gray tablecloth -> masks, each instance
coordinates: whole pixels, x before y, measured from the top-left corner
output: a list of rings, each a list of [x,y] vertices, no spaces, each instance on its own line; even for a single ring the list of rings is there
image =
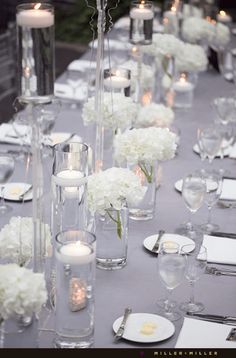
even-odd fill
[[[130,220],[128,248],[128,259],[127,266],[121,270],[111,271],[96,270],[95,309],[95,348],[135,348],[139,347],[162,348],[174,348],[176,341],[184,319],[174,322],[176,332],[170,339],[158,343],[145,345],[122,340],[117,344],[113,342],[112,324],[118,317],[122,315],[125,307],[130,306],[134,312],[142,312],[158,314],[157,300],[163,297],[165,293],[157,273],[157,257],[143,248],[143,241],[147,236],[157,233],[159,229],[164,229],[169,233],[174,233],[187,218],[188,212],[179,193],[174,190],[174,182],[187,174],[203,166],[199,156],[193,152],[192,148],[196,141],[197,126],[212,122],[216,115],[211,104],[214,97],[222,95],[227,96],[232,95],[235,88],[233,84],[225,81],[220,75],[213,70],[200,74],[199,82],[195,92],[193,107],[186,111],[177,110],[175,124],[181,131],[181,143],[176,157],[172,160],[162,164],[163,174],[160,188],[157,193],[156,212],[154,219],[146,222],[135,222]],[[205,275],[196,283],[196,299],[204,303],[206,312],[228,315],[236,315],[236,278]],[[88,134],[81,121],[81,108],[75,110],[63,105],[54,130],[57,131],[76,132],[88,141]],[[36,324],[20,334],[6,334],[5,347],[36,347]],[[235,218],[235,209],[223,209],[216,206],[213,210],[213,221],[218,223],[222,231],[236,232]],[[1,227],[10,219],[11,215],[31,215],[31,203],[11,203],[14,210],[11,214],[0,218]],[[236,176],[236,161],[226,158],[214,160],[213,167],[226,169]],[[173,298],[178,302],[182,302],[189,298],[190,290],[186,280],[174,292]],[[41,333],[39,347],[52,347],[53,333],[49,331]],[[203,206],[194,217],[194,222],[200,224],[206,221],[207,208]],[[24,181],[24,175],[21,164],[17,162],[15,171],[11,181]],[[51,170],[51,159],[45,158],[46,186],[50,192],[49,182]],[[45,201],[48,222],[50,222],[50,196],[46,196]],[[1,145],[1,149],[10,149],[9,145]],[[46,327],[52,329],[52,319]]]

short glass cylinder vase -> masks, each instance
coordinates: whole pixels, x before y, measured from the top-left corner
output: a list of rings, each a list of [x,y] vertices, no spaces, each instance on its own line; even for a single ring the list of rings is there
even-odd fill
[[[153,3],[150,1],[148,1],[141,3],[137,1],[133,1],[131,4],[130,17],[130,43],[138,45],[147,45],[152,43],[153,25],[154,12]]]
[[[128,168],[131,170],[140,178],[142,185],[146,187],[146,192],[143,199],[137,206],[133,207],[129,207],[129,217],[134,220],[149,220],[153,218],[155,213],[156,197],[156,193],[158,185],[157,181],[158,167],[158,162],[156,161],[152,163],[139,162],[139,163],[135,165],[128,165]]]
[[[54,346],[57,348],[92,348],[94,339],[94,288],[95,266],[95,236],[89,232],[76,230],[74,231],[66,231],[58,234],[56,238],[56,286],[55,309],[55,334]]]
[[[109,90],[113,92],[119,93],[123,93],[125,97],[129,97],[130,95],[131,79],[131,70],[123,68],[117,68],[105,69],[104,72],[104,86],[106,90]]]
[[[128,234],[128,222],[129,218],[128,213],[128,209],[125,205],[119,210],[112,208],[106,209],[104,214],[95,213],[95,221],[97,244],[96,264],[98,268],[106,270],[115,270],[123,268],[127,262]]]
[[[194,86],[190,81],[188,77],[188,74],[183,72],[176,76],[175,81],[174,81],[172,86],[174,98],[174,107],[176,108],[180,108],[187,109],[192,107],[193,98],[194,90]]]

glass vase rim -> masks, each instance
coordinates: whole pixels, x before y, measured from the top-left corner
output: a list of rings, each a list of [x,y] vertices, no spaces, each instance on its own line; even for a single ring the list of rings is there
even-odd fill
[[[47,10],[53,12],[54,12],[54,7],[51,3],[43,2],[30,2],[26,3],[18,4],[16,7],[16,11],[18,12],[26,10],[33,10],[36,5],[39,4],[40,4],[39,10]]]
[[[89,148],[89,147],[86,143],[80,142],[73,142],[65,143],[61,142],[63,143],[58,143],[53,146],[53,151],[55,152],[67,154],[72,154],[84,152],[88,152]],[[77,150],[73,151],[67,150],[63,150],[63,148],[67,148],[67,146],[69,150],[70,146],[77,146],[82,148],[80,149],[78,148]]]
[[[119,74],[125,74],[123,75],[127,74],[128,77],[126,78],[130,79],[131,77],[131,70],[127,68],[120,66],[115,67],[115,66],[110,67],[112,68],[105,68],[104,71],[104,76],[105,74],[112,75],[116,75],[116,71],[120,71],[121,73]]]
[[[96,235],[91,232],[86,230],[82,230],[76,229],[74,230],[65,230],[61,231],[56,234],[55,239],[56,243],[60,246],[63,246],[72,243],[80,241],[90,246],[94,244],[96,241]],[[60,236],[64,236],[64,234],[69,234],[69,233],[73,235],[74,237],[67,241],[67,240],[64,242],[60,240],[59,239]],[[91,242],[90,240],[89,242],[81,240],[81,238],[79,238],[80,234],[85,234],[85,236],[91,238]]]

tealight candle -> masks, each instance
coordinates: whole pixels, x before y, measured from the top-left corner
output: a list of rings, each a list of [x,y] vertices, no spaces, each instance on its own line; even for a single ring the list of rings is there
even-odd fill
[[[230,23],[232,20],[231,16],[226,13],[226,12],[222,10],[218,13],[220,14],[217,14],[217,21],[224,23]]]
[[[16,18],[16,22],[18,26],[36,28],[42,28],[49,27],[54,25],[54,14],[49,11],[45,9],[40,9],[41,3],[37,3],[32,9],[23,10],[17,13]]]
[[[76,242],[71,242],[60,247],[56,252],[57,259],[65,264],[76,265],[84,265],[88,264],[94,260],[95,256],[95,254],[93,250],[85,243],[81,241],[74,241]]]
[[[154,15],[154,13],[151,9],[147,8],[145,8],[145,4],[142,4],[142,3],[136,8],[132,8],[130,12],[130,17],[131,19],[142,20],[149,20],[153,19]]]
[[[104,79],[104,86],[106,86],[108,88],[121,89],[126,88],[130,86],[130,80],[120,75],[118,71],[117,72],[116,74],[112,74],[111,76]]]
[[[173,96],[174,103],[174,107],[179,108],[189,108],[192,106],[193,94],[194,85],[186,79],[188,78],[186,76],[183,72],[180,76],[179,80],[173,83],[173,87],[172,88],[174,92],[174,98]]]
[[[55,183],[60,186],[67,187],[73,187],[85,184],[88,178],[84,177],[83,173],[78,170],[71,169],[67,169],[60,172],[53,176],[54,178]]]
[[[188,92],[193,90],[193,84],[188,81],[187,80],[184,74],[183,73],[180,77],[180,79],[178,81],[174,82],[173,87],[174,90],[180,92]]]

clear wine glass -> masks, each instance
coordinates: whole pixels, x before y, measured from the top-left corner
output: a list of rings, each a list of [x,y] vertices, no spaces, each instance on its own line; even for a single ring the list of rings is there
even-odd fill
[[[201,245],[200,249],[193,244],[183,245],[180,251],[184,258],[186,262],[185,267],[186,267],[185,272],[185,276],[187,280],[188,280],[190,284],[191,290],[190,301],[186,302],[180,304],[180,309],[186,312],[199,312],[204,309],[204,305],[199,302],[195,302],[195,296],[194,292],[195,284],[200,278],[202,274],[204,274],[207,263],[207,251],[205,247]]]
[[[11,156],[3,154],[0,154],[0,180],[1,188],[0,207],[0,214],[5,214],[11,211],[12,210],[11,206],[7,205],[6,204],[4,198],[4,184],[6,184],[6,183],[12,175],[14,170],[15,165],[14,160]]]
[[[219,228],[220,227],[216,224],[212,223],[211,217],[212,211],[213,206],[216,204],[220,197],[222,190],[222,179],[221,175],[214,171],[215,172],[202,171],[202,173],[203,177],[206,182],[206,191],[205,198],[204,200],[207,206],[208,210],[208,216],[207,223],[203,224],[201,227],[205,232],[209,232],[218,230]]]
[[[185,267],[185,260],[183,255],[181,255],[179,251],[180,247],[176,242],[166,241],[161,244],[158,256],[158,272],[162,283],[167,290],[167,298],[165,301],[165,303],[163,315],[172,321],[178,320],[182,316],[177,312],[172,311],[173,306],[170,302],[170,297],[174,289],[179,286],[182,281],[184,277]]]
[[[221,133],[219,132],[215,126],[208,126],[210,127],[200,128],[198,130],[198,143],[200,150],[200,152],[204,153],[204,158],[208,157],[209,163],[212,163],[213,160],[218,153],[221,149],[222,139]]]
[[[236,102],[235,98],[231,97],[218,97],[213,100],[213,105],[215,109],[222,124],[226,124],[230,122],[233,119],[231,118],[236,116]]]
[[[189,221],[186,225],[187,231],[189,235],[193,235],[194,234],[194,230],[192,222],[192,214],[196,213],[203,203],[206,191],[206,184],[204,179],[200,175],[196,174],[192,175],[193,174],[189,174],[183,181],[182,192],[182,196],[184,200],[185,204],[188,209],[190,213]]]

